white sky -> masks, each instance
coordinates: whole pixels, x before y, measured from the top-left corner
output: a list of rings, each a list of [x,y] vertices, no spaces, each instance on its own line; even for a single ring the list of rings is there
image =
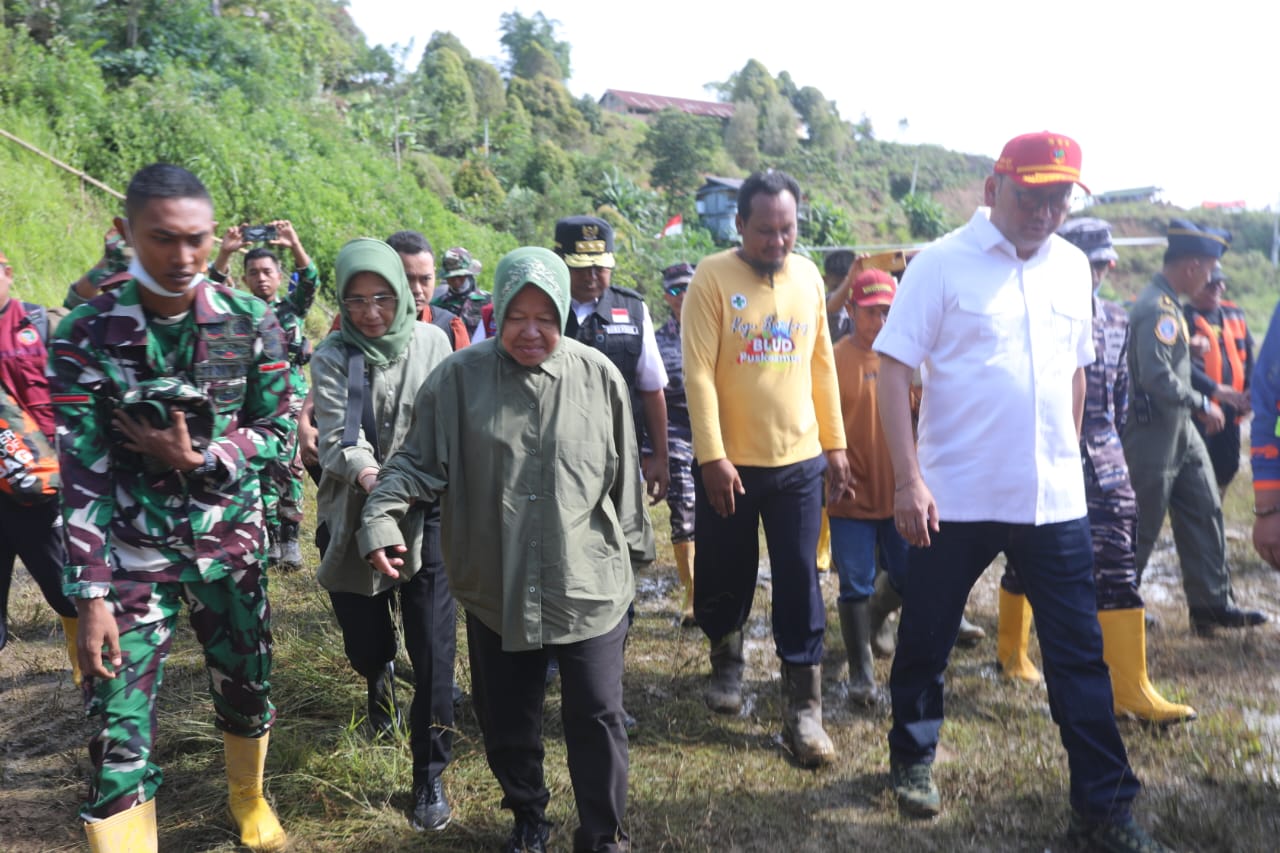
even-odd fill
[[[1277,34],[1280,30],[1280,3],[1220,0],[1207,6],[1090,0],[1041,4],[1003,0],[951,3],[905,0],[840,4],[642,0],[631,4],[512,0],[467,0],[414,4],[398,0],[350,0],[350,13],[371,44],[414,44],[410,69],[435,30],[451,31],[478,58],[501,60],[499,15],[516,9],[528,17],[539,11],[558,23],[557,37],[571,45],[572,94],[598,97],[608,88],[714,100],[703,84],[724,79],[755,57],[775,75],[786,69],[798,86],[815,85],[852,122],[867,114],[880,140],[930,144],[995,157],[1006,140],[1020,133],[1047,129],[1073,136],[1084,150],[1083,179],[1094,192],[1142,186],[1161,186],[1164,199],[1189,208],[1206,201],[1246,200],[1250,208],[1276,207],[1280,199],[1280,119],[1277,115]],[[905,134],[898,130],[902,117],[910,123]]]

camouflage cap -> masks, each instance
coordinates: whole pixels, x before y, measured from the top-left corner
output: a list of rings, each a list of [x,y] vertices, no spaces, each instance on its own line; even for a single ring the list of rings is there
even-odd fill
[[[468,250],[462,247],[454,247],[447,250],[444,254],[441,261],[442,273],[442,278],[450,278],[464,276],[479,276],[482,266],[480,262],[474,259]]]

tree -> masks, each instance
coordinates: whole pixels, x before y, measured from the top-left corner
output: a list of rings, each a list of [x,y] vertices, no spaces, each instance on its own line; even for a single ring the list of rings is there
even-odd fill
[[[642,151],[653,156],[655,162],[650,175],[653,184],[667,190],[675,196],[683,196],[695,191],[702,181],[702,175],[715,154],[720,143],[717,125],[713,120],[688,114],[674,109],[666,109],[659,114],[650,126],[641,147]]]
[[[912,236],[918,239],[931,240],[938,238],[947,230],[946,216],[943,207],[928,196],[916,194],[908,194],[899,201],[907,217]]]
[[[424,113],[427,125],[427,140],[430,146],[439,153],[460,154],[475,140],[477,129],[477,112],[474,98],[463,62],[453,50],[446,47],[437,50],[424,58],[419,71]]]
[[[730,100],[735,103],[748,100],[761,108],[767,101],[780,95],[777,84],[764,65],[755,59],[749,59],[741,71],[730,77]]]
[[[497,69],[490,63],[470,57],[463,62],[470,82],[476,105],[478,119],[495,119],[506,107],[506,93],[505,86]]]
[[[534,76],[520,72],[531,60],[528,54],[536,48],[547,55],[556,65],[556,71],[547,75],[562,83],[571,76],[570,57],[570,44],[556,39],[555,30],[560,22],[547,19],[540,10],[530,17],[524,17],[517,10],[500,16],[501,42],[508,55],[506,70],[510,76]],[[540,57],[537,64],[543,64]]]
[[[762,105],[760,116],[760,150],[767,156],[780,157],[785,156],[796,146],[798,125],[796,113],[789,100],[776,93]]]
[[[734,113],[725,130],[724,143],[726,150],[738,166],[748,171],[754,171],[758,165],[760,156],[758,135],[759,119],[759,110],[753,103],[744,101],[734,104]]]

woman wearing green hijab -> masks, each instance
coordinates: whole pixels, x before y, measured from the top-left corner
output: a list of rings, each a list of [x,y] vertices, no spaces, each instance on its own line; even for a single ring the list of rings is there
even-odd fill
[[[358,239],[347,243],[338,254],[336,279],[343,323],[317,347],[311,365],[322,474],[317,496],[317,517],[323,520],[323,532],[316,533],[322,556],[318,579],[329,592],[350,664],[367,679],[369,724],[376,736],[393,733],[401,716],[395,702],[393,662],[397,647],[392,598],[398,595],[407,651],[414,670],[416,688],[410,712],[410,744],[413,757],[414,805],[412,822],[417,829],[444,829],[451,815],[440,777],[451,756],[453,719],[452,686],[456,623],[455,604],[446,584],[440,547],[440,517],[438,504],[422,502],[403,517],[400,528],[411,550],[404,570],[396,581],[371,570],[354,544],[366,496],[377,480],[382,463],[403,444],[411,424],[413,400],[430,371],[452,351],[446,335],[437,327],[416,321],[416,310],[398,254],[378,240]]]
[[[561,335],[569,307],[569,273],[562,260],[546,249],[526,247],[507,254],[496,266],[494,296],[497,335],[454,354],[430,376],[416,399],[413,430],[400,451],[386,464],[366,505],[359,549],[382,572],[394,578],[407,569],[401,526],[411,507],[439,497],[445,510],[444,547],[451,588],[465,610],[473,696],[489,763],[516,821],[504,851],[544,851],[550,831],[544,815],[549,798],[543,775],[542,717],[547,658],[553,650],[561,665],[563,738],[580,821],[572,839],[575,852],[628,850],[624,822],[629,758],[622,708],[623,644],[634,587],[633,568],[654,560],[654,536],[645,505],[628,390],[619,371],[599,352]]]

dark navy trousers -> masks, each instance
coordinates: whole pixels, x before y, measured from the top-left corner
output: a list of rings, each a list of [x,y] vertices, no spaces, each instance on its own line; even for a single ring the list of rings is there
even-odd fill
[[[1033,610],[1042,656],[1051,714],[1069,758],[1071,806],[1089,821],[1115,821],[1125,817],[1140,785],[1130,766],[1115,721],[1109,672],[1104,662],[1093,575],[1093,550],[1087,517],[1055,524],[1025,525],[989,522],[943,522],[930,547],[910,550],[897,649],[890,678],[894,722],[888,738],[894,761],[910,763],[933,761],[944,715],[943,676],[971,587],[997,554],[1003,552],[1017,563],[1019,576]]]
[[[696,531],[694,613],[699,625],[713,643],[744,625],[750,613],[758,576],[759,550],[759,525],[763,522],[772,575],[773,634],[778,655],[786,664],[806,666],[822,663],[825,608],[817,573],[816,554],[822,508],[825,456],[819,455],[811,459],[781,467],[737,467],[746,494],[735,496],[735,513],[723,519],[711,507],[696,459],[694,465]]]

